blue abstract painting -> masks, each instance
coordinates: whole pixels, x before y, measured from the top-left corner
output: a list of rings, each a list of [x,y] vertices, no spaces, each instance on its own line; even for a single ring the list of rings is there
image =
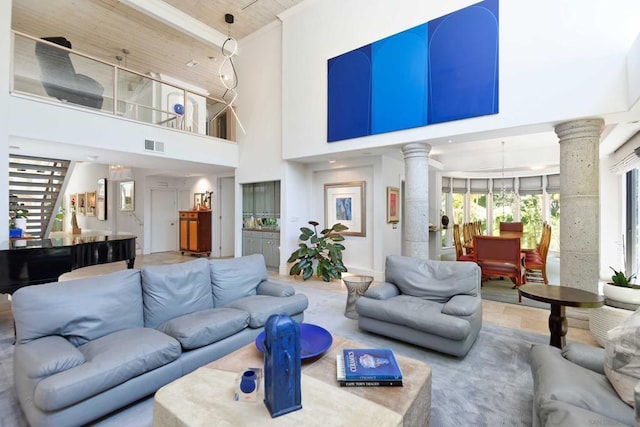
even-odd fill
[[[330,142],[479,116],[498,113],[498,31],[499,25],[498,0],[486,0],[383,39],[328,60],[328,111],[327,140]]]

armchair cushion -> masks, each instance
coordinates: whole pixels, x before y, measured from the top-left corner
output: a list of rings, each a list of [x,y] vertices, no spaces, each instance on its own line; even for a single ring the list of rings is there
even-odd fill
[[[443,307],[441,313],[449,315],[463,317],[472,315],[480,310],[482,305],[481,300],[476,297],[465,295],[454,295]]]
[[[636,311],[630,316],[620,325],[610,330],[607,334],[605,346],[604,370],[607,377],[622,400],[632,407],[634,403],[634,388],[640,379],[640,311]]]
[[[371,287],[364,293],[366,297],[379,300],[383,300],[399,295],[400,293],[399,289],[391,283],[385,282]]]
[[[568,342],[561,351],[563,357],[570,361],[600,374],[605,374],[604,369],[604,349],[575,342]]]
[[[267,280],[268,281],[262,281],[258,286],[256,290],[257,295],[265,295],[279,297],[287,297],[291,296],[295,294],[295,289],[291,286],[280,283]]]
[[[474,296],[478,295],[478,283],[477,266],[473,263],[460,263],[452,261],[433,261],[401,256],[389,255],[386,259],[386,281],[395,284],[402,294],[421,298],[427,300],[444,303],[448,301],[453,295],[465,294]]]
[[[209,260],[211,282],[214,300],[214,306],[219,307],[224,306],[233,301],[243,297],[256,295],[256,289],[260,283],[268,279],[265,261],[262,254],[255,254],[236,258]]]

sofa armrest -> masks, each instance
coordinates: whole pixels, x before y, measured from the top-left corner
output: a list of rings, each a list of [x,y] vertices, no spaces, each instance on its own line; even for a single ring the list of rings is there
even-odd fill
[[[476,296],[466,295],[454,295],[449,301],[445,303],[441,311],[442,314],[457,316],[469,316],[481,310],[481,298]]]
[[[384,300],[399,295],[400,293],[399,289],[393,283],[385,282],[371,287],[365,292],[364,296],[370,298],[380,300]]]
[[[278,297],[289,297],[295,294],[295,290],[292,286],[277,282],[268,280],[259,283],[256,289],[257,295],[264,295]]]
[[[604,357],[605,353],[603,348],[595,347],[580,343],[572,342],[566,344],[561,353],[564,358],[580,366],[603,375],[605,374],[604,369]]]
[[[634,389],[635,411],[635,416],[636,426],[640,426],[640,381],[635,384],[636,385]]]
[[[85,357],[79,350],[63,337],[59,336],[49,336],[37,339],[25,344],[17,344],[14,350],[14,357],[20,360],[20,364],[24,367],[26,375],[30,378],[40,378],[45,377],[79,366],[85,362]]]

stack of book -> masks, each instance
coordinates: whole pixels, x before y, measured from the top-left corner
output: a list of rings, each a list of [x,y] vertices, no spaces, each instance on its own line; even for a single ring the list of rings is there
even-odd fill
[[[403,381],[402,372],[391,348],[367,348],[365,349],[343,349],[342,354],[336,355],[337,379],[339,385],[344,387],[365,386],[403,386]]]

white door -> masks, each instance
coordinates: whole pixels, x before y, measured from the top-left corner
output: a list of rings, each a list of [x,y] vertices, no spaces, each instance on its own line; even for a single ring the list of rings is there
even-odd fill
[[[234,242],[235,190],[235,180],[232,176],[219,179],[219,199],[220,249],[220,257],[232,257],[234,254]]]
[[[178,250],[177,242],[178,226],[178,220],[177,197],[175,190],[161,190],[151,189],[151,219],[150,230],[152,230],[151,237],[151,253],[174,251]]]

